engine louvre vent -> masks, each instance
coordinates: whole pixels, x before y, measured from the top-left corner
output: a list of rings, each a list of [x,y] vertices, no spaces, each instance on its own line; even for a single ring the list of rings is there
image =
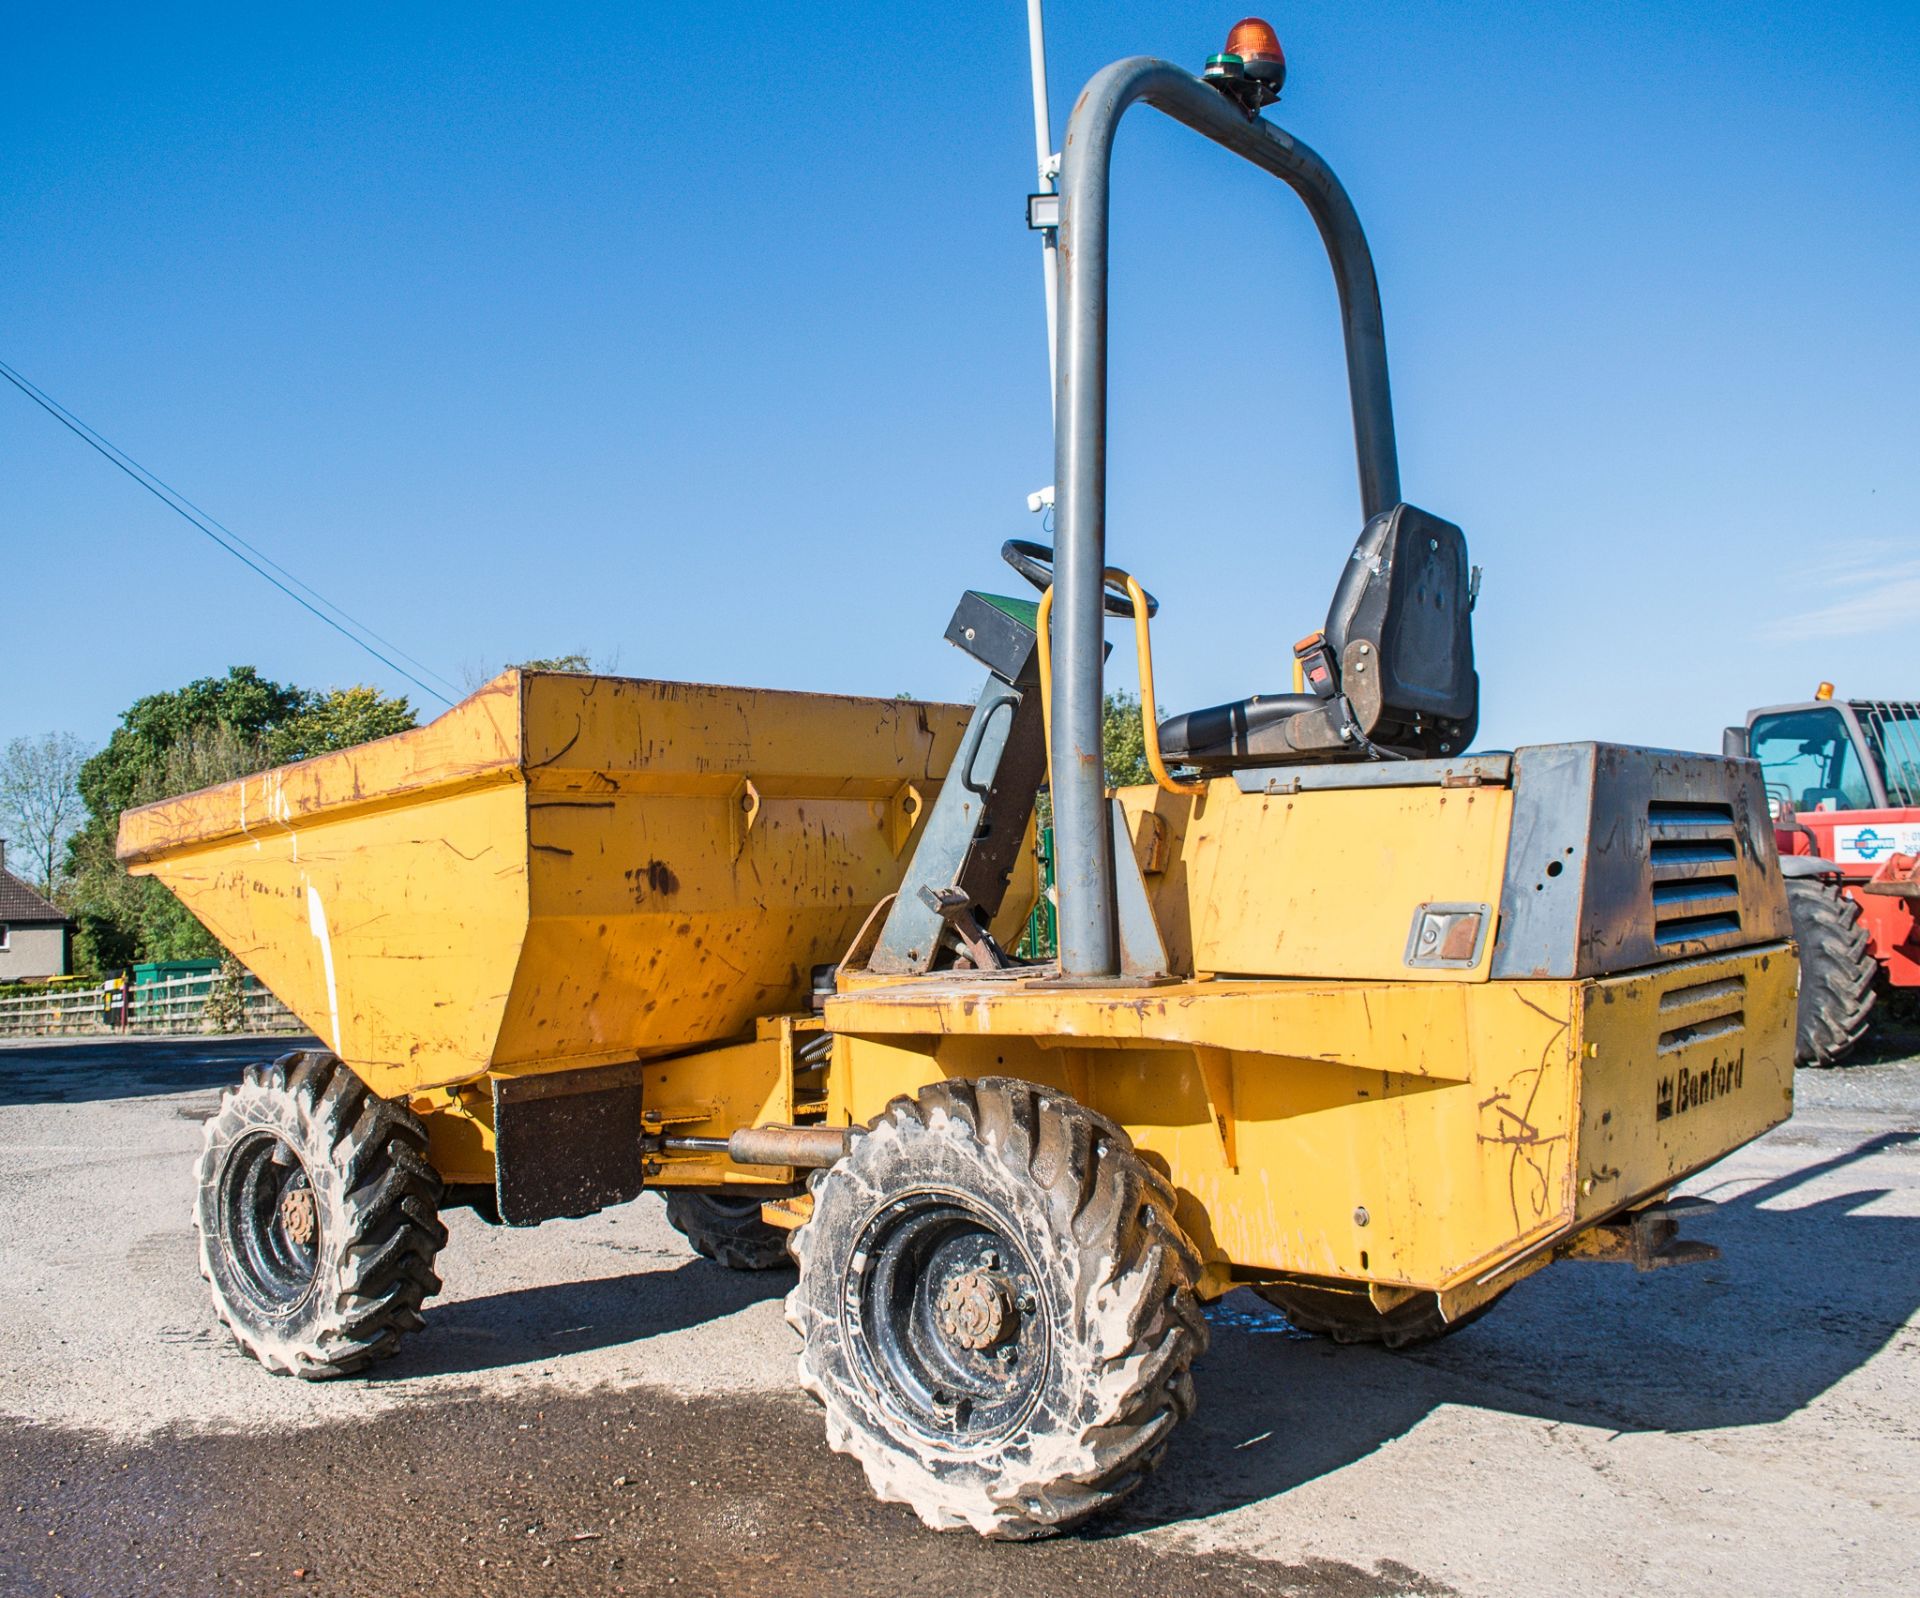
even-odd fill
[[[1773,829],[1757,764],[1740,759],[1604,744],[1530,746],[1515,752],[1511,765],[1512,822],[1490,970],[1496,980],[1609,975],[1784,941],[1792,935],[1775,855]]]
[[[1648,803],[1649,873],[1655,944],[1663,950],[1694,943],[1713,944],[1742,934],[1741,901],[1733,812],[1730,804],[1708,801],[1655,800]]]

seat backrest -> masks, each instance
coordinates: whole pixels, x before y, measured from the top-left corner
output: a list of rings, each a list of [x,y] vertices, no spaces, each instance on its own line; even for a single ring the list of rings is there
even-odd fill
[[[1339,683],[1368,738],[1398,753],[1425,755],[1463,751],[1477,728],[1477,683],[1471,637],[1471,579],[1464,536],[1458,527],[1404,503],[1369,520],[1337,585],[1324,633],[1335,660]]]
[[[1169,718],[1158,728],[1162,751],[1177,762],[1202,771],[1375,759],[1383,754],[1433,759],[1465,752],[1477,730],[1478,692],[1471,637],[1472,580],[1461,529],[1403,503],[1369,520],[1340,578],[1322,637],[1332,666],[1310,678],[1312,693],[1270,694]],[[1318,641],[1297,646],[1319,664]]]

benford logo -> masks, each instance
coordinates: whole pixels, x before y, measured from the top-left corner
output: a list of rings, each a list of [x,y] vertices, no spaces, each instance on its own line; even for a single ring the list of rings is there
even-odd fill
[[[1658,1079],[1656,1097],[1656,1120],[1665,1120],[1721,1098],[1740,1089],[1744,1079],[1744,1050],[1728,1061],[1715,1060],[1704,1069],[1692,1070],[1683,1066],[1676,1074],[1662,1076]]]

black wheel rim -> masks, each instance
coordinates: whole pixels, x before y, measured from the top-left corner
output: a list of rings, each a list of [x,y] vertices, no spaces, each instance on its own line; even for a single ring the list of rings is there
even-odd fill
[[[240,1287],[262,1310],[282,1315],[298,1307],[314,1287],[319,1249],[319,1214],[308,1170],[293,1146],[276,1133],[260,1130],[237,1139],[224,1162],[219,1192],[221,1232]]]
[[[1053,1350],[1043,1279],[1008,1223],[964,1194],[928,1191],[894,1199],[869,1219],[851,1249],[846,1300],[851,1349],[864,1382],[895,1417],[927,1436],[959,1446],[987,1444],[1018,1428],[1030,1414],[1044,1386]]]

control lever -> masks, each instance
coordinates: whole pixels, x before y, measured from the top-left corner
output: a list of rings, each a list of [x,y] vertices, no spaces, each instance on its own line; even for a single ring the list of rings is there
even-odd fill
[[[1007,969],[1012,963],[995,942],[989,932],[979,925],[966,892],[957,885],[938,889],[924,883],[918,890],[919,899],[951,928],[962,944],[977,970]]]

